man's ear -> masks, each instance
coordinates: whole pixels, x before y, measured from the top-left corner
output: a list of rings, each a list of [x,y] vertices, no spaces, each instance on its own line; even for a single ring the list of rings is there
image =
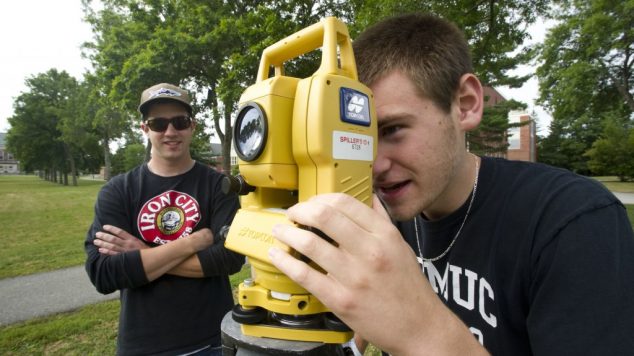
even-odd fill
[[[483,112],[483,88],[478,78],[474,74],[468,73],[462,76],[460,80],[460,84],[458,92],[458,99],[460,119],[460,128],[465,132],[475,129],[479,124],[481,120]]]
[[[141,130],[146,134],[148,133],[149,128],[145,123],[143,120],[140,125]]]

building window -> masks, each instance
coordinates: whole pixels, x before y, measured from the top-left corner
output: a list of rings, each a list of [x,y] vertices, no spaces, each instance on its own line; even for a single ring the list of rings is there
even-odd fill
[[[509,129],[508,134],[508,142],[509,144],[508,149],[512,150],[513,149],[519,149],[521,148],[520,137],[520,127],[517,127]]]
[[[509,143],[508,150],[516,150],[521,148],[520,135],[520,127],[513,127],[508,130],[508,145]],[[508,120],[510,124],[516,124],[520,123],[521,119],[521,115],[516,114],[514,111],[509,114]]]

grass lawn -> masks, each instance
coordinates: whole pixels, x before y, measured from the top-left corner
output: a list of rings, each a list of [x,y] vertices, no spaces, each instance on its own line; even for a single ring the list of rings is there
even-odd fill
[[[85,258],[83,247],[86,232],[93,218],[93,206],[99,189],[103,185],[103,181],[79,180],[78,186],[66,186],[46,181],[34,176],[14,176],[0,175],[0,226],[4,227],[0,240],[0,278],[4,278],[63,268],[82,264]]]
[[[600,182],[606,186],[610,191],[624,193],[634,193],[634,182],[620,182],[617,177],[607,176],[609,177],[592,177]]]
[[[115,355],[119,308],[119,301],[115,300],[87,306],[75,312],[59,314],[18,324],[11,325],[0,329],[0,354],[7,355]]]

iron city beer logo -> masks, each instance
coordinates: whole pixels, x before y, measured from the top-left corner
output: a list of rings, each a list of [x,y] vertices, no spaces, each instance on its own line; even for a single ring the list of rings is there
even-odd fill
[[[158,244],[165,244],[171,241],[188,236],[193,230],[200,220],[200,211],[198,202],[192,197],[185,193],[170,190],[154,197],[145,203],[138,215],[137,225],[142,238],[146,241]]]

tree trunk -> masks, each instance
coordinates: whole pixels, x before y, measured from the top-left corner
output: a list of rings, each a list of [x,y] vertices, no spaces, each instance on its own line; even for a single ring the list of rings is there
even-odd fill
[[[224,127],[221,131],[220,120],[220,115],[219,113],[215,86],[212,86],[208,91],[206,104],[211,108],[214,127],[216,133],[220,140],[221,145],[222,167],[222,171],[226,174],[231,174],[231,156],[230,158],[232,140],[231,117],[233,105],[232,103],[225,103],[223,115],[224,121]]]
[[[224,136],[221,136],[222,157],[223,159],[222,165],[224,174],[231,174],[231,158],[230,156],[232,140],[231,117],[231,106],[227,105],[225,106],[224,115],[225,126],[224,129]]]
[[[77,186],[77,174],[76,167],[72,153],[70,147],[66,144],[64,144],[64,151],[66,155],[66,158],[69,163],[70,167],[70,172],[72,176],[72,184],[73,186]],[[65,176],[65,185],[68,185],[68,174],[66,171]]]
[[[150,140],[148,140],[145,150],[145,153],[144,162],[148,163],[151,158],[151,156],[152,144]]]
[[[109,147],[109,138],[105,137],[103,141],[104,141],[104,177],[103,175],[104,180],[108,181],[111,177],[111,159]]]

